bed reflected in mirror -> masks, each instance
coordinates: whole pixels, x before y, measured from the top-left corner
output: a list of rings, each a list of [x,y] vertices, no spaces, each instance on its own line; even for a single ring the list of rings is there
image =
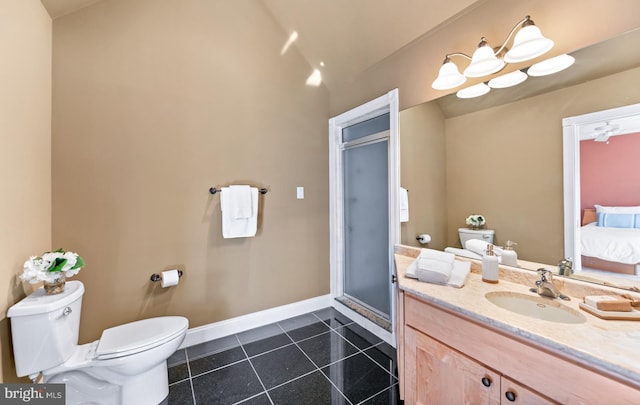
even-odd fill
[[[565,248],[567,252],[574,251],[574,273],[576,277],[598,277],[615,286],[630,287],[637,286],[640,274],[640,174],[637,159],[640,154],[640,104],[627,106],[564,119],[565,199]]]

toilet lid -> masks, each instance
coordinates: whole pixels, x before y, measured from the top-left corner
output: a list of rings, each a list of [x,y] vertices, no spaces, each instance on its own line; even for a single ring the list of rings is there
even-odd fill
[[[150,349],[166,342],[185,332],[188,327],[188,319],[178,316],[166,316],[146,319],[129,323],[104,330],[98,344],[96,352],[98,359],[109,359],[129,355]]]

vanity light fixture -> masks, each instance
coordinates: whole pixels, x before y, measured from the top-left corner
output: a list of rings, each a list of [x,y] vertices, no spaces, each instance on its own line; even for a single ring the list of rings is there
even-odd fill
[[[473,98],[481,96],[486,94],[490,91],[490,87],[484,83],[480,83],[460,90],[455,94],[460,98]]]
[[[518,70],[497,77],[492,79],[488,83],[489,87],[494,88],[505,88],[514,86],[519,84],[525,81],[528,77],[528,75],[522,71]]]
[[[551,49],[554,45],[553,41],[543,36],[540,29],[536,27],[530,16],[527,16],[513,27],[503,44],[498,48],[492,48],[483,36],[478,46],[472,57],[460,52],[451,53],[446,55],[438,76],[432,84],[433,88],[437,90],[446,90],[454,88],[464,83],[467,77],[477,78],[487,76],[502,70],[507,63],[517,63],[532,59],[542,55]],[[461,56],[471,61],[465,70],[461,74],[457,67],[450,59],[455,56]],[[507,50],[507,45],[515,33],[512,49]]]
[[[489,80],[488,87],[484,86],[476,85],[460,90],[456,93],[459,98],[469,98],[482,96],[490,91],[490,89],[500,89],[515,86],[525,81],[529,76],[533,77],[550,75],[561,71],[571,66],[575,61],[575,57],[564,54],[537,63],[528,68],[526,72],[519,70],[502,75]]]
[[[526,71],[529,76],[544,76],[553,74],[561,71],[571,66],[575,61],[575,57],[565,54],[564,54],[540,62],[533,65]]]

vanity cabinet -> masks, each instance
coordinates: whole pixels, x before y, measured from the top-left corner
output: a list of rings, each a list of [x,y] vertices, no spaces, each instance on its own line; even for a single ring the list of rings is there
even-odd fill
[[[503,376],[501,378],[501,404],[523,404],[532,405],[536,404],[540,405],[553,404],[557,403],[542,396],[541,394],[529,389],[507,377]]]
[[[410,382],[415,384],[415,390],[408,390],[405,400],[408,404],[426,405],[431,404],[481,404],[494,405],[514,403],[519,404],[538,404],[542,405],[555,403],[535,392],[460,353],[416,330],[409,328],[406,332],[407,364],[406,375]]]
[[[615,379],[561,353],[557,353],[494,327],[483,324],[472,318],[421,299],[408,292],[398,292],[398,325],[399,333],[398,347],[401,393],[407,405],[420,404],[569,404],[623,404],[640,403],[640,392],[637,387]]]
[[[496,405],[500,403],[500,375],[478,363],[412,328],[408,328],[405,335],[406,353],[406,363],[405,376],[409,385],[416,388],[406,390],[405,403],[410,404],[422,405],[433,404],[460,404],[471,403]]]

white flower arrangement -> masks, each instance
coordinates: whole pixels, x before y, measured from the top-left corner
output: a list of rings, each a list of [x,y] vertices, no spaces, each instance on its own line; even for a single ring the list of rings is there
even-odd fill
[[[41,256],[31,256],[24,264],[23,274],[19,277],[23,280],[33,284],[37,283],[41,281],[54,282],[62,275],[66,277],[70,277],[78,273],[85,263],[82,257],[75,253],[71,252],[66,252],[61,249],[51,252],[47,252]]]
[[[484,226],[486,221],[485,220],[484,216],[479,214],[472,214],[466,218],[466,223],[468,226],[475,227],[479,227],[477,228]]]

